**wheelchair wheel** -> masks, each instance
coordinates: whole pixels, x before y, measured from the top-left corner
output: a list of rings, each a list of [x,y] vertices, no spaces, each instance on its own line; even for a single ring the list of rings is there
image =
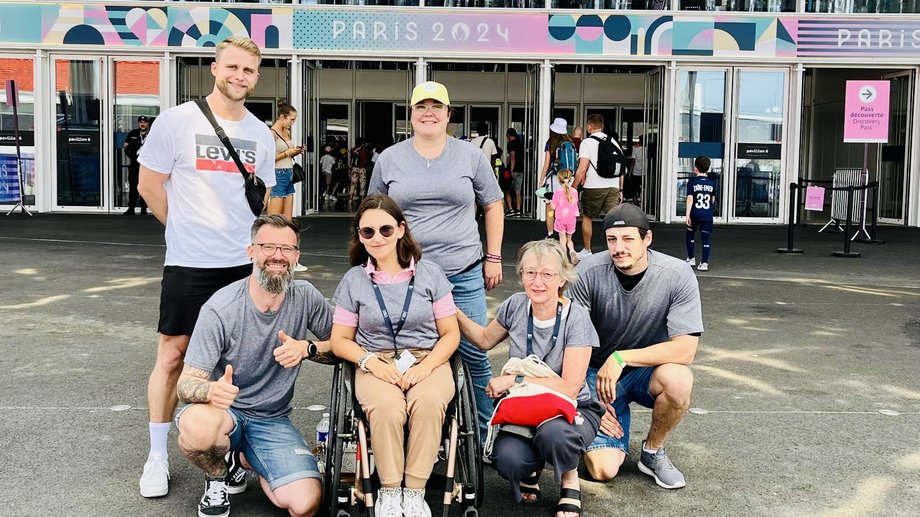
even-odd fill
[[[468,371],[461,363],[459,367],[460,371],[458,375],[458,393],[460,394],[457,415],[459,422],[458,458],[459,476],[464,486],[463,505],[468,508],[479,508],[483,501],[484,480],[482,456],[482,446],[480,441],[476,401],[472,379]]]
[[[325,454],[324,485],[323,499],[326,507],[332,517],[339,517],[343,515],[350,515],[351,503],[351,484],[343,481],[341,472],[344,454],[345,442],[353,436],[353,430],[350,405],[350,396],[346,383],[346,378],[343,363],[335,365],[330,402],[330,425]]]

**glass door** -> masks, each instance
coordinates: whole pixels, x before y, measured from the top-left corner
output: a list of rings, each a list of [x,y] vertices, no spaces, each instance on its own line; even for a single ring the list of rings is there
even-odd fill
[[[56,57],[53,62],[56,107],[55,112],[56,139],[54,149],[56,171],[53,192],[55,207],[70,210],[104,210],[103,175],[102,91],[105,83],[103,59]]]
[[[112,171],[113,181],[108,182],[111,197],[109,205],[114,212],[128,206],[132,181],[136,189],[137,176],[137,164],[126,153],[125,142],[130,131],[138,129],[141,144],[145,140],[147,131],[160,111],[160,63],[156,61],[143,61],[115,59],[112,63],[112,81],[111,88],[114,95],[114,103],[112,131],[112,166],[106,168]],[[146,117],[146,121],[138,121],[138,117]]]
[[[876,169],[879,186],[879,207],[878,216],[881,221],[904,225],[906,212],[908,176],[906,165],[909,161],[911,134],[913,101],[912,97],[914,74],[911,70],[892,74],[883,75],[882,79],[890,80],[890,93],[889,138],[887,144],[882,144]]]
[[[733,195],[730,216],[733,220],[748,222],[780,222],[780,212],[782,174],[785,155],[783,147],[784,125],[786,107],[787,75],[786,70],[736,69],[734,78],[736,85],[736,103],[733,118],[735,122],[734,155],[734,165],[729,172],[730,190],[722,190]]]
[[[659,193],[661,162],[660,137],[661,117],[661,106],[664,92],[663,67],[657,67],[648,73],[646,80],[646,85],[644,109],[645,130],[642,136],[642,143],[640,148],[644,150],[637,159],[643,159],[639,199],[640,206],[651,218],[659,219]]]
[[[676,172],[676,181],[672,183],[675,190],[672,219],[682,221],[686,214],[687,183],[694,174],[694,161],[699,155],[711,158],[710,178],[716,183],[717,201],[714,214],[717,220],[724,220],[725,192],[723,177],[723,164],[727,157],[725,144],[729,130],[728,108],[731,104],[728,69],[684,69],[679,71],[677,90],[678,125],[676,129],[678,145]]]
[[[501,110],[500,106],[494,106],[474,105],[470,107],[469,120],[469,126],[472,131],[476,131],[480,122],[485,122],[488,127],[488,131],[487,136],[491,137],[499,146],[504,139],[500,124],[501,118]]]
[[[35,140],[35,103],[36,93],[33,86],[34,58],[30,57],[17,58],[13,57],[2,57],[0,61],[0,78],[15,81],[18,94],[18,106],[7,104],[6,87],[5,81],[0,83],[0,205],[14,205],[20,201],[20,194],[24,204],[31,207],[35,205],[37,187],[36,183],[35,164],[36,149]],[[19,140],[19,154],[17,157],[17,132]],[[20,193],[20,175],[22,188]]]

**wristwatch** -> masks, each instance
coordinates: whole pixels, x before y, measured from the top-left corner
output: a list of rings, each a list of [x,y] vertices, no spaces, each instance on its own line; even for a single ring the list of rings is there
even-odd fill
[[[517,375],[515,378],[515,384],[522,384],[524,381],[524,376],[522,375]]]
[[[306,359],[310,359],[314,357],[318,352],[318,348],[314,341],[310,340],[306,340],[308,342]]]

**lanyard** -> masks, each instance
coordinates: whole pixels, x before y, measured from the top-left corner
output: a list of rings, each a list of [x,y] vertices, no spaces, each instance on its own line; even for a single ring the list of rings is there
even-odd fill
[[[561,318],[563,310],[563,305],[561,301],[557,303],[557,308],[551,341],[550,351],[554,348],[557,340],[561,322]],[[527,357],[533,353],[533,337],[534,331],[532,305],[529,309],[526,348]]]
[[[372,279],[372,284],[376,298],[384,320],[385,324],[394,343],[394,351],[398,350],[396,343],[396,339],[407,319],[408,311],[411,301],[414,289],[415,276],[413,276],[409,283],[402,311],[399,322],[394,328],[391,319],[378,285]]]

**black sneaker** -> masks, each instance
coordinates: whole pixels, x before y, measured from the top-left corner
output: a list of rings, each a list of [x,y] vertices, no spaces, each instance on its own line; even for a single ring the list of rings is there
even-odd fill
[[[228,473],[225,479],[228,494],[237,494],[242,493],[246,490],[248,481],[248,475],[249,471],[243,467],[240,458],[240,452],[236,451],[230,451],[224,459],[227,463]]]
[[[200,501],[198,507],[198,517],[227,517],[230,513],[230,502],[226,483],[224,479],[207,479],[205,492]]]

